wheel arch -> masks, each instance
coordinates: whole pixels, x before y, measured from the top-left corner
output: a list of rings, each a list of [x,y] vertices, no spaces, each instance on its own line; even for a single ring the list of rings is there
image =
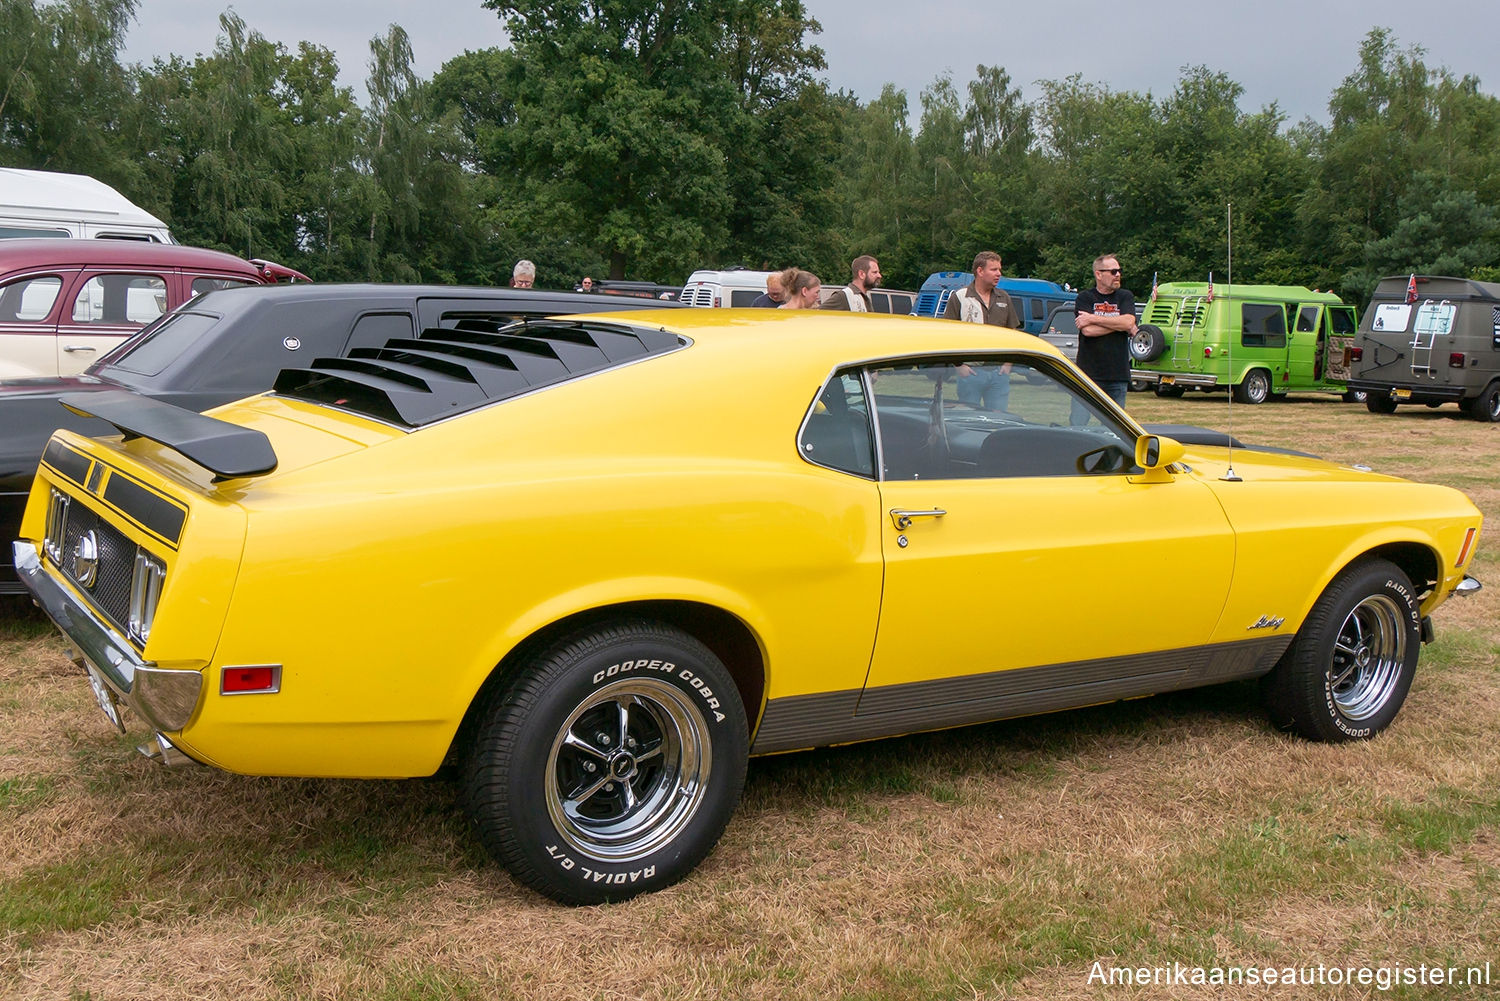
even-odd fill
[[[763,709],[767,675],[764,649],[758,637],[741,618],[723,609],[704,602],[680,599],[650,599],[623,602],[578,611],[543,625],[511,648],[491,671],[467,707],[444,761],[446,766],[457,763],[487,702],[524,663],[569,635],[615,621],[646,618],[678,629],[704,644],[724,665],[733,678],[749,724],[749,734],[752,740]]]
[[[1441,583],[1440,557],[1430,546],[1414,541],[1388,543],[1375,547],[1361,555],[1360,559],[1379,558],[1387,560],[1401,569],[1416,588],[1420,605],[1425,605]]]

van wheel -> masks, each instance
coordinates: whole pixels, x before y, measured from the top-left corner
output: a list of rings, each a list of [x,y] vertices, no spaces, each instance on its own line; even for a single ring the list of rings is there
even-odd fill
[[[1368,411],[1375,414],[1391,414],[1395,412],[1398,404],[1392,399],[1386,396],[1371,394],[1364,400]]]
[[[1162,398],[1181,398],[1185,393],[1185,387],[1180,386],[1157,383],[1155,387],[1155,395]]]
[[[1165,352],[1166,342],[1164,332],[1154,324],[1138,325],[1136,332],[1129,337],[1129,352],[1134,361],[1143,363],[1155,361]]]
[[[1345,402],[1356,403],[1362,403],[1367,401],[1368,395],[1366,391],[1362,390],[1347,390],[1342,394],[1342,398]]]
[[[1144,392],[1151,388],[1152,384],[1145,380],[1141,379],[1133,379],[1129,381],[1128,391],[1133,392]]]
[[[1413,586],[1402,570],[1386,560],[1373,559],[1354,564],[1337,577],[1319,598],[1280,661],[1260,682],[1263,699],[1274,726],[1312,740],[1338,742],[1367,739],[1387,728],[1400,710],[1412,682],[1420,648],[1420,615]]]
[[[670,885],[689,873],[715,846],[738,802],[746,773],[748,738],[745,714],[734,682],[721,661],[688,634],[655,622],[635,620],[590,629],[566,638],[523,669],[484,708],[465,763],[464,792],[469,813],[487,850],[521,882],[564,904],[590,904],[621,900]]]
[[[1477,420],[1494,423],[1500,422],[1500,380],[1489,385],[1471,405],[1470,414]]]
[[[1235,385],[1232,390],[1234,398],[1237,402],[1253,405],[1260,404],[1267,400],[1271,392],[1270,375],[1263,369],[1252,369],[1239,384]]]

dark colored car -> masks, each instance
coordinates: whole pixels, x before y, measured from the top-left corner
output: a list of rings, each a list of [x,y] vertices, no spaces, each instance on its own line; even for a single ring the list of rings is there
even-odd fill
[[[148,326],[78,376],[0,381],[0,537],[7,541],[0,559],[0,594],[20,594],[8,541],[15,538],[41,453],[54,430],[65,427],[92,436],[118,433],[105,421],[75,414],[58,403],[61,395],[123,389],[196,412],[269,390],[281,369],[302,367],[314,358],[343,355],[356,348],[383,345],[392,338],[413,337],[423,330],[439,327],[491,330],[519,319],[617,309],[681,308],[677,303],[654,300],[602,301],[598,295],[530,290],[384,285],[298,284],[278,287],[228,289],[207,293]]]

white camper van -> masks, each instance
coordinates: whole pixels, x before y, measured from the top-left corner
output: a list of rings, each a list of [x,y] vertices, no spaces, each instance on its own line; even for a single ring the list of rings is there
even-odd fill
[[[746,307],[766,291],[766,279],[775,272],[749,270],[736,268],[727,270],[699,270],[694,272],[685,284],[679,296],[679,301],[690,306],[717,308]]]
[[[16,168],[0,168],[0,238],[26,238],[59,237],[116,239],[169,244],[175,242],[164,222],[135,205],[110,186],[87,176]]]

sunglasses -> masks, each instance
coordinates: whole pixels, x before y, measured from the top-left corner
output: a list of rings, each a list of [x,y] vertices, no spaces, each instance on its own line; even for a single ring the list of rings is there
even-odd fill
[[[1116,275],[1121,275],[1121,268],[1106,268],[1104,269],[1095,269],[1096,273],[1100,273]]]

